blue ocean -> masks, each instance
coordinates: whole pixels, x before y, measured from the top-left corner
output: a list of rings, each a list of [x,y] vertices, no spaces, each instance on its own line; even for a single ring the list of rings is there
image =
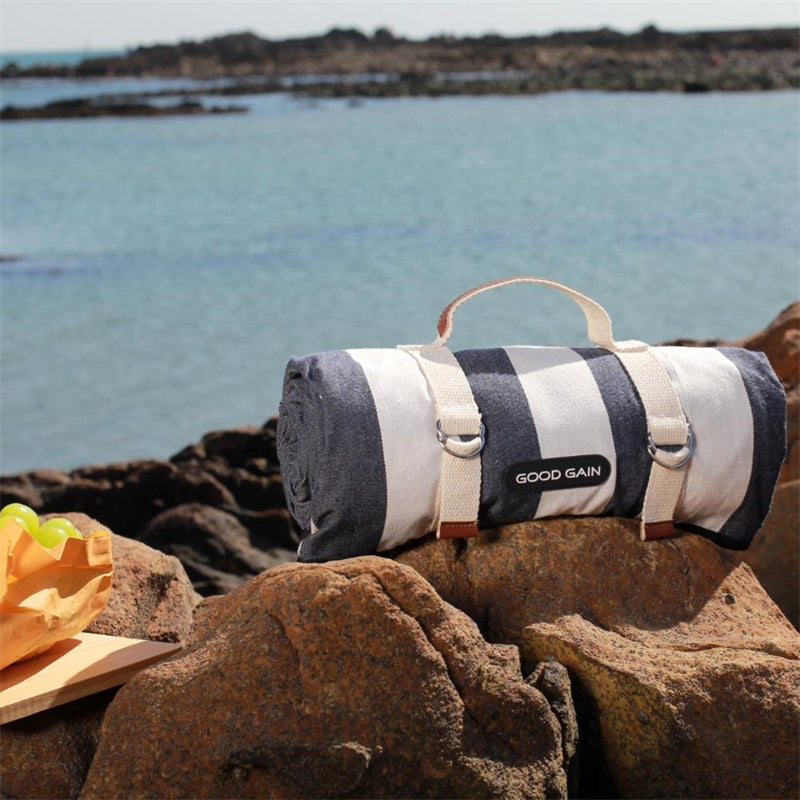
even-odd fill
[[[759,330],[799,294],[798,93],[692,95],[572,93],[514,97],[316,101],[276,95],[205,99],[212,104],[247,104],[249,114],[149,119],[100,119],[4,123],[0,132],[2,223],[0,383],[0,468],[4,472],[168,456],[210,429],[260,423],[277,410],[286,359],[293,355],[343,347],[380,347],[431,341],[440,309],[465,288],[502,276],[525,273],[558,279],[592,296],[608,308],[618,336],[658,342],[678,337],[734,339]],[[586,343],[581,314],[567,298],[537,287],[521,286],[480,297],[459,311],[452,347]],[[31,104],[97,92],[162,88],[174,81],[4,81],[1,104]]]

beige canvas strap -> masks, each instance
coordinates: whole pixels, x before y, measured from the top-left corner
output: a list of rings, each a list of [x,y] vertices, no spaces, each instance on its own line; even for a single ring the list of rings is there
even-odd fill
[[[605,309],[597,302],[574,289],[547,279],[530,276],[516,276],[487,283],[473,288],[461,294],[445,307],[441,313],[437,325],[438,337],[430,346],[443,346],[452,334],[454,314],[462,304],[473,297],[488,291],[508,285],[520,283],[532,283],[555,289],[567,295],[579,305],[586,318],[588,337],[597,346],[611,349],[613,344],[611,320]]]
[[[434,521],[437,538],[456,538],[474,536],[478,533],[477,522],[480,497],[481,473],[480,453],[484,443],[484,427],[467,379],[460,365],[449,349],[443,346],[422,345],[400,347],[415,358],[427,382],[435,404],[437,422],[436,434],[443,451],[436,517]]]
[[[691,430],[675,387],[668,373],[647,344],[637,340],[614,342],[613,350],[632,380],[645,409],[648,432],[647,446],[652,459],[651,469],[641,514],[640,536],[644,540],[667,537],[677,534],[673,524],[674,514],[685,480],[685,467],[691,457],[693,444]],[[677,451],[668,451],[661,448],[672,445],[681,446]]]
[[[480,454],[485,438],[484,426],[465,374],[446,344],[452,334],[454,314],[458,307],[472,297],[495,288],[516,283],[531,283],[553,288],[570,296],[580,307],[586,317],[588,336],[592,342],[615,353],[628,373],[640,397],[646,414],[649,439],[641,445],[648,448],[653,461],[643,504],[640,535],[642,539],[662,538],[676,534],[672,520],[684,483],[686,465],[692,454],[691,430],[671,378],[646,343],[635,340],[616,342],[613,338],[611,320],[602,306],[582,293],[556,282],[531,276],[517,276],[478,286],[462,294],[444,308],[437,323],[438,338],[429,345],[400,346],[415,358],[426,380],[436,407],[438,441],[444,450],[435,524],[438,537],[476,536],[481,482]],[[672,444],[680,447],[677,451],[663,450]]]

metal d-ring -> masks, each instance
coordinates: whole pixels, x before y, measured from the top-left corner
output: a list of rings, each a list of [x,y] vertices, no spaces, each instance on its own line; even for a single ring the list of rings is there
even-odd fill
[[[685,445],[678,451],[661,451],[657,445],[655,445],[652,434],[648,429],[647,438],[647,447],[650,455],[654,462],[667,469],[678,470],[684,467],[689,461],[693,454],[694,445],[693,434],[691,426],[687,424],[687,440]],[[678,462],[667,463],[659,458],[659,453],[667,453],[671,456],[682,456]]]
[[[441,420],[436,421],[437,438],[443,449],[448,453],[456,457],[463,458],[471,458],[477,456],[483,449],[485,442],[485,426],[481,421],[479,434],[470,440],[464,441],[459,438],[449,436],[442,431]],[[452,451],[447,445],[452,442],[467,446],[473,445],[473,449],[466,453]]]

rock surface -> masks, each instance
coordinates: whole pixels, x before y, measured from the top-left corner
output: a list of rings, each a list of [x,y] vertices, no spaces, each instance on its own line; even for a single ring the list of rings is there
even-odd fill
[[[106,709],[116,693],[115,688],[3,725],[0,731],[0,796],[22,800],[49,800],[78,797],[98,743],[101,723]]]
[[[198,591],[206,595],[227,592],[266,569],[286,561],[285,549],[270,547],[269,536],[262,537],[262,548],[254,546],[251,532],[233,514],[200,504],[183,504],[162,513],[153,519],[141,533],[141,541],[179,558]],[[273,515],[276,528],[286,530],[286,519],[284,511],[276,510]],[[266,522],[270,518],[265,515],[261,519]]]
[[[112,689],[3,725],[0,735],[0,792],[14,798],[76,798],[82,786],[97,745],[103,715],[117,690]],[[92,632],[165,641],[187,641],[193,628],[193,610],[200,597],[194,592],[183,568],[177,559],[158,552],[143,544],[112,534],[114,573],[112,591],[107,607],[87,629]],[[85,534],[107,527],[81,513],[66,513],[67,517]]]
[[[180,655],[141,672],[118,693],[106,714],[98,749],[81,795],[83,799],[117,797],[122,786],[126,797],[566,797],[565,757],[569,759],[575,736],[568,693],[558,667],[541,667],[527,683],[522,677],[516,648],[485,643],[471,619],[444,603],[416,572],[384,558],[367,557],[321,565],[291,564],[269,570],[228,595],[208,599],[200,605],[194,643]]]
[[[640,542],[636,522],[607,518],[599,519],[563,518],[502,528],[465,542],[425,541],[398,555],[398,560],[417,569],[449,601],[476,620],[488,640],[519,645],[524,671],[550,656],[567,667],[572,677],[581,729],[579,768],[582,782],[580,796],[667,797],[795,797],[799,791],[797,763],[800,716],[800,636],[767,595],[746,564],[704,539],[688,534],[674,540]]]
[[[742,560],[750,566],[764,588],[796,628],[800,628],[800,479],[779,484],[773,499],[773,505],[763,528],[755,538],[750,548],[741,555]]]

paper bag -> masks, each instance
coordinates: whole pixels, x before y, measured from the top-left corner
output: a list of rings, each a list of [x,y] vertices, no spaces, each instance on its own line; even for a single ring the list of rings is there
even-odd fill
[[[0,668],[43,652],[57,642],[75,635],[88,626],[104,610],[111,591],[112,579],[111,535],[107,532],[92,533],[84,539],[69,538],[52,549],[45,548],[14,520],[5,523],[0,530]]]

